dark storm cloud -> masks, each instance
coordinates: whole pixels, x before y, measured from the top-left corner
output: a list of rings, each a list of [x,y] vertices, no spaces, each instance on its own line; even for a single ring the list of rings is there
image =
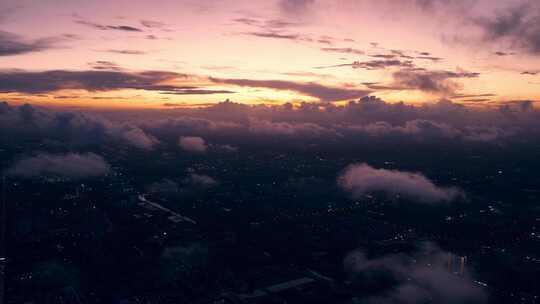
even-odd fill
[[[366,194],[373,193],[383,193],[391,197],[399,196],[419,203],[427,203],[450,202],[463,195],[458,188],[448,188],[436,186],[433,182],[420,173],[408,172],[394,170],[376,169],[366,164],[359,164],[349,166],[338,179],[338,184],[346,191],[351,193],[354,197],[360,197]]]
[[[44,38],[33,40],[24,40],[21,36],[11,33],[3,31],[0,31],[0,56],[6,56],[19,55],[29,53],[38,52],[58,47],[59,43],[69,40],[69,38],[64,36],[58,37],[54,37]]]
[[[513,46],[524,50],[535,55],[540,55],[540,37],[538,34],[540,31],[540,4],[536,1],[529,1],[525,3],[517,3],[507,9],[498,11],[492,18],[476,18],[475,23],[481,27],[485,33],[485,39],[489,41],[508,41]]]
[[[368,90],[363,90],[342,88],[326,86],[312,82],[306,83],[278,80],[260,80],[238,79],[209,78],[216,83],[230,84],[240,86],[266,88],[280,90],[287,90],[296,92],[317,98],[322,101],[336,101],[353,99],[363,97],[370,93]]]
[[[10,175],[29,178],[31,177],[48,176],[52,175],[57,176],[73,178],[84,178],[101,176],[109,173],[110,167],[101,156],[92,153],[82,154],[72,153],[55,155],[53,154],[42,153],[35,156],[24,158],[16,162],[7,172]]]
[[[520,74],[522,75],[530,75],[534,76],[540,73],[540,72],[536,71],[525,71]]]
[[[125,25],[106,25],[92,22],[84,20],[75,20],[74,22],[78,24],[93,28],[95,29],[107,31],[108,30],[124,31],[131,32],[143,32],[143,30],[142,29],[131,26]]]
[[[487,303],[487,292],[479,285],[475,281],[473,276],[464,264],[463,272],[458,268],[457,275],[448,260],[453,259],[460,259],[451,253],[442,250],[432,243],[424,243],[414,252],[407,254],[393,254],[369,258],[367,254],[361,250],[352,251],[344,259],[344,268],[350,275],[352,280],[362,284],[366,282],[377,284],[377,280],[391,279],[392,283],[390,287],[375,295],[370,295],[363,299],[362,303],[436,303],[447,304],[470,303]]]

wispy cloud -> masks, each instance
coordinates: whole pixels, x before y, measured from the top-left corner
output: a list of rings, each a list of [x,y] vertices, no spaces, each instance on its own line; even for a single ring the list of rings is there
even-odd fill
[[[111,25],[101,24],[84,20],[75,20],[74,22],[78,24],[82,25],[99,30],[107,31],[108,30],[124,31],[129,32],[143,32],[143,30],[139,28],[133,26],[123,25]]]
[[[510,42],[511,46],[519,48],[531,54],[540,55],[540,39],[538,34],[540,31],[540,4],[535,1],[529,1],[525,3],[519,2],[507,9],[498,11],[493,17],[477,18],[473,21],[484,30],[485,39],[489,41],[505,41]]]
[[[162,29],[168,26],[166,25],[168,24],[159,21],[149,20],[141,20],[140,22],[144,27],[151,28],[155,28]]]
[[[27,40],[16,34],[11,33],[3,31],[0,31],[0,56],[6,56],[19,55],[29,53],[38,52],[59,47],[59,43],[64,42],[70,40],[70,36],[62,36],[42,38],[34,40]]]
[[[436,70],[432,71],[423,69],[411,68],[409,69],[402,69],[397,71],[392,74],[393,80],[390,84],[381,84],[377,83],[373,84],[367,83],[366,86],[371,89],[378,90],[416,90],[446,96],[457,96],[457,91],[461,90],[463,86],[457,79],[468,79],[480,77],[480,74],[475,72],[459,71],[454,72],[452,71]]]
[[[127,55],[142,55],[147,54],[147,52],[138,50],[126,49],[107,49],[107,50],[100,51],[103,52],[113,53]]]
[[[413,62],[409,60],[405,61],[400,60],[396,59],[385,59],[383,60],[356,61],[351,63],[339,64],[335,65],[314,67],[316,69],[323,69],[341,67],[351,67],[355,69],[360,69],[360,68],[368,70],[374,70],[385,69],[391,67],[414,68]]]
[[[353,89],[338,87],[328,86],[312,82],[305,83],[279,80],[261,80],[239,79],[209,78],[216,83],[229,84],[247,87],[269,88],[270,89],[292,91],[305,95],[317,98],[322,101],[337,101],[355,99],[368,95],[371,91],[367,90]]]
[[[325,48],[321,48],[322,51],[327,52],[341,53],[346,54],[363,55],[366,53],[363,51],[358,49],[350,48],[340,48],[329,47]]]
[[[119,71],[123,69],[117,64],[113,62],[109,61],[94,61],[96,62],[91,62],[87,64],[92,68],[96,70],[108,70]]]

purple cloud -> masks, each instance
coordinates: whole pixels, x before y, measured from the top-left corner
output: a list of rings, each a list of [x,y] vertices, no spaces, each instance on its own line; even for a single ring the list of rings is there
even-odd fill
[[[338,179],[338,185],[346,191],[351,193],[355,198],[373,192],[380,192],[392,197],[399,196],[422,203],[449,202],[463,195],[459,189],[455,188],[450,188],[438,187],[430,180],[420,173],[416,173],[393,170],[381,169],[376,169],[366,164],[360,164],[348,166]]]
[[[131,32],[143,32],[143,30],[132,26],[122,25],[106,25],[88,21],[84,20],[75,20],[75,23],[89,27],[100,30],[105,30],[103,31],[110,30],[124,31]]]
[[[43,51],[44,50],[56,48],[59,42],[60,43],[64,41],[69,40],[69,38],[65,36],[57,37],[52,37],[44,38],[33,40],[24,40],[21,36],[11,33],[3,31],[0,31],[0,56],[10,56]]]
[[[190,152],[203,153],[207,151],[208,147],[204,139],[200,137],[188,136],[183,136],[179,138],[179,146],[184,150]]]

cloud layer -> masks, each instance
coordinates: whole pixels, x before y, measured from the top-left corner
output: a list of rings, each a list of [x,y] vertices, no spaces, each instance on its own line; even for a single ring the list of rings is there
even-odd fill
[[[217,83],[229,84],[247,87],[266,88],[280,90],[287,90],[297,92],[309,96],[314,97],[322,101],[337,101],[355,99],[368,95],[371,91],[367,90],[351,89],[327,86],[312,82],[307,83],[279,80],[261,80],[239,79],[210,78],[211,80]]]
[[[116,145],[136,148],[149,151],[171,143],[177,146],[183,141],[183,149],[202,152],[211,149],[217,152],[234,151],[239,145],[239,140],[271,141],[275,139],[285,139],[294,143],[303,143],[316,140],[323,144],[345,143],[350,144],[376,139],[392,141],[447,143],[455,145],[481,144],[508,144],[514,141],[535,141],[540,134],[540,112],[533,107],[531,101],[517,101],[489,109],[477,109],[456,104],[446,100],[422,106],[407,105],[402,103],[391,104],[372,96],[338,106],[331,103],[304,103],[296,107],[290,104],[271,106],[249,106],[228,101],[204,108],[194,109],[172,108],[166,111],[139,110],[132,112],[102,112],[40,108],[31,105],[13,106],[0,102],[0,140],[15,137],[49,144],[59,142],[80,147],[94,145]]]
[[[224,90],[214,90],[197,86],[181,84],[184,81],[189,82],[192,76],[173,72],[161,71],[152,71],[132,72],[124,71],[117,66],[105,65],[101,62],[98,69],[82,71],[56,70],[35,72],[20,70],[0,70],[0,93],[19,93],[34,94],[49,93],[61,90],[84,90],[92,92],[101,91],[112,91],[122,89],[131,89],[153,91],[157,91],[168,94],[187,95],[201,95],[234,93],[235,92]],[[128,54],[136,54],[126,50],[108,50]],[[165,84],[167,83],[177,83],[175,84]]]
[[[133,123],[128,122],[112,121],[101,116],[75,112],[43,110],[27,104],[17,107],[12,107],[5,103],[0,103],[0,134],[8,134],[21,137],[36,137],[40,140],[57,140],[69,144],[79,145],[100,143],[106,144],[110,141],[115,141],[119,143],[146,150],[150,150],[160,143],[158,139],[142,130],[140,127]]]

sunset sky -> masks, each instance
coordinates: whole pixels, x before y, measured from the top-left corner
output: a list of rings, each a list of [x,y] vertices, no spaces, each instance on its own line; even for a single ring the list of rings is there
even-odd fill
[[[151,107],[204,106],[228,99],[246,104],[274,104],[306,102],[340,103],[371,95],[390,102],[423,103],[447,99],[472,106],[491,106],[527,100],[538,101],[540,96],[540,4],[536,1],[514,0],[379,0],[277,0],[259,1],[237,0],[168,0],[152,1],[122,0],[114,1],[2,0],[0,4],[0,99],[12,103],[106,107]]]

